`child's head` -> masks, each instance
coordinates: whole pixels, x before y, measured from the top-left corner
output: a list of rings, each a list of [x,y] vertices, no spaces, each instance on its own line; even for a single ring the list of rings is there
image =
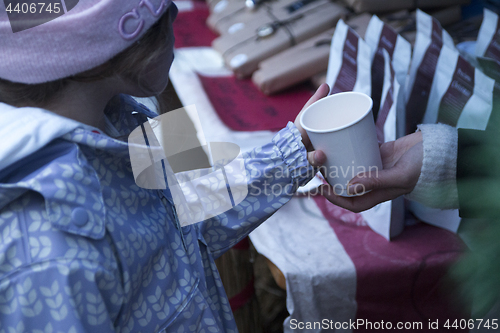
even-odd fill
[[[136,95],[148,96],[157,94],[166,86],[168,70],[173,57],[172,52],[173,47],[172,22],[178,10],[169,0],[82,0],[74,8],[55,20],[26,30],[13,33],[6,15],[0,14],[0,63],[0,101],[13,105],[24,104],[42,105],[55,96],[71,81],[85,82],[95,81],[112,77],[119,77],[134,86]],[[105,14],[110,14],[114,18],[109,18]]]

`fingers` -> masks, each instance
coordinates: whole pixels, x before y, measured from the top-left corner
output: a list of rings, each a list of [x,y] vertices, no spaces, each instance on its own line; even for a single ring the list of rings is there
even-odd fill
[[[319,189],[320,193],[329,201],[336,205],[351,211],[358,213],[369,209],[383,202],[394,199],[398,197],[403,194],[393,189],[386,189],[373,191],[360,196],[352,197],[344,197],[336,195],[333,188],[329,185],[321,185]]]
[[[328,85],[329,84],[323,83],[316,91],[315,93],[308,101],[304,106],[303,109],[304,110],[308,107],[315,102],[328,95],[330,89]]]
[[[414,145],[400,158],[398,160],[394,166],[383,170],[374,170],[360,174],[355,177],[349,182],[348,189],[348,193],[353,193],[356,188],[356,185],[361,186],[367,191],[383,189],[398,189],[402,190],[404,194],[411,192],[416,185],[420,176],[422,166],[423,154],[423,146],[421,142]],[[387,163],[384,163],[384,167],[386,167]]]
[[[307,155],[308,162],[314,167],[319,167],[323,165],[326,161],[326,156],[323,151],[318,150],[316,151],[308,152]]]
[[[348,185],[347,191],[349,195],[362,194],[362,195],[354,197],[342,197],[335,195],[334,189],[330,186],[323,186],[320,188],[321,194],[325,196],[329,201],[337,205],[352,211],[357,212],[363,211],[373,207],[378,204],[398,197],[411,192],[416,185],[420,177],[423,160],[423,146],[421,133],[416,133],[411,135],[401,138],[396,141],[386,143],[380,146],[381,155],[384,169],[382,170],[375,169],[358,175],[351,180]]]
[[[385,170],[374,170],[360,174],[359,174],[350,181],[348,185],[348,193],[351,194],[360,193],[361,188],[365,191],[370,191],[387,188],[400,188],[403,183],[404,185],[407,178],[404,172],[398,168],[392,168]]]
[[[330,90],[329,86],[325,83],[324,83],[317,89],[315,93],[308,101],[304,106],[301,111],[297,116],[295,120],[295,125],[301,134],[303,143],[306,147],[308,151],[312,150],[312,146],[306,132],[302,127],[300,123],[300,117],[301,115],[304,111],[308,107],[315,102],[324,97],[327,96]]]

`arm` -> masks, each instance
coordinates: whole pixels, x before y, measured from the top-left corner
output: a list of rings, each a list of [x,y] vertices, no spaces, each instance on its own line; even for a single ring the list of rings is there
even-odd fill
[[[422,133],[423,153],[423,160],[420,175],[417,183],[412,192],[406,195],[407,199],[417,201],[429,207],[444,209],[449,209],[458,208],[458,198],[456,177],[457,165],[457,129],[448,125],[440,124],[427,124],[423,125],[419,125],[419,129]]]
[[[290,122],[283,130],[276,134],[271,143],[244,154],[245,166],[248,182],[248,195],[242,202],[229,211],[204,221],[199,224],[200,231],[214,257],[218,257],[237,243],[289,201],[299,186],[304,185],[316,174],[313,167],[320,167],[327,157],[320,151],[312,151],[308,152],[303,142],[312,150],[305,132]],[[314,102],[327,95],[329,90],[327,85],[322,85],[304,107],[303,110]]]
[[[286,128],[282,130],[274,137],[273,142],[245,154],[244,159],[248,182],[248,195],[239,205],[224,213],[200,223],[200,229],[208,246],[215,257],[219,256],[238,242],[268,218],[291,199],[298,187],[308,182],[315,174],[314,170],[307,160],[305,147],[302,143],[300,134],[293,124],[289,123]]]

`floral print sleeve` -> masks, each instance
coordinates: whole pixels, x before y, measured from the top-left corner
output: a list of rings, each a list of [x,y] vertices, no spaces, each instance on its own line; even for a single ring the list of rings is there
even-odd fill
[[[248,180],[248,195],[243,201],[232,209],[224,213],[200,223],[200,230],[213,256],[218,257],[237,243],[262,223],[281,207],[289,201],[298,188],[308,182],[315,174],[314,170],[307,160],[306,149],[302,143],[300,133],[291,122],[286,127],[276,134],[272,142],[262,147],[256,148],[243,156]]]
[[[314,173],[306,158],[306,152],[297,129],[291,123],[274,137],[273,142],[244,155],[248,194],[228,211],[192,226],[180,227],[173,205],[167,199],[167,191],[142,189],[135,182],[126,143],[86,128],[78,128],[52,141],[7,168],[0,169],[0,333],[23,332],[124,332],[214,332],[237,333],[236,324],[212,255],[218,256],[235,244],[287,202],[299,186],[308,181]],[[137,126],[135,111],[155,117],[122,95],[116,105],[112,104],[113,113],[108,116],[121,136]],[[37,121],[65,128],[64,119],[45,114],[43,119],[32,117]]]

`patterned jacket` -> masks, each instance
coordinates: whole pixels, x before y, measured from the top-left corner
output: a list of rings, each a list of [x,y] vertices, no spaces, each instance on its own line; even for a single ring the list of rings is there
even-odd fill
[[[148,190],[138,187],[134,181],[126,142],[94,132],[92,128],[40,109],[27,108],[17,109],[0,102],[0,333],[45,332],[238,332],[214,260],[237,243],[288,201],[296,190],[313,176],[299,132],[291,123],[276,135],[271,143],[244,154],[249,186],[262,191],[250,191],[246,199],[229,211],[199,223],[179,228],[169,190]],[[112,102],[105,112],[116,135],[126,136],[139,125],[138,119],[158,116],[127,96],[121,95]],[[139,112],[141,117],[133,116],[133,111]]]

